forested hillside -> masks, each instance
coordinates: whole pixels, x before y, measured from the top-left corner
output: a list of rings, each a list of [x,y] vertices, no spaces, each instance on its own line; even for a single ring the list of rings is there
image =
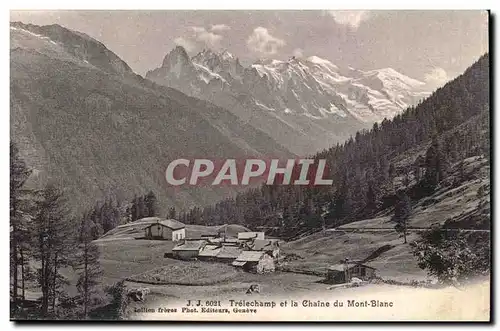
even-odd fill
[[[431,194],[440,186],[447,185],[447,171],[451,164],[476,155],[489,155],[490,146],[489,111],[489,57],[487,53],[458,77],[433,93],[430,97],[391,120],[385,120],[378,124],[374,124],[372,129],[359,132],[349,140],[317,154],[314,158],[326,158],[333,183],[332,187],[265,186],[238,194],[235,199],[227,199],[207,208],[196,208],[180,213],[180,220],[187,223],[207,224],[240,223],[252,228],[264,228],[275,234],[290,237],[298,233],[323,226],[331,227],[372,216],[381,210],[391,207],[399,201],[401,192],[415,200]],[[397,161],[403,154],[413,162],[400,165]],[[422,146],[425,153],[416,153]]]
[[[173,190],[164,179],[166,166],[174,159],[204,156],[213,158],[258,157],[263,155],[290,156],[290,152],[262,132],[241,121],[228,111],[207,102],[187,96],[175,90],[155,84],[131,72],[127,65],[101,43],[83,34],[55,25],[41,27],[19,23],[11,23],[10,75],[11,139],[17,146],[21,157],[33,172],[27,184],[32,188],[42,188],[50,181],[63,189],[75,214],[79,214],[94,205],[97,200],[113,199],[122,202],[130,200],[136,194],[141,195],[151,190],[158,196],[159,209],[165,212],[169,206],[188,208],[197,204],[204,205],[215,202],[232,194],[231,188],[211,187],[188,187],[180,192]]]

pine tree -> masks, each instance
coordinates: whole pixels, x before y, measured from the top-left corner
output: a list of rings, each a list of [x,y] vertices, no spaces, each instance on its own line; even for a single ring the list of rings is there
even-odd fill
[[[366,209],[370,212],[375,211],[377,208],[377,199],[375,191],[373,187],[374,187],[374,185],[371,181],[370,183],[369,181],[368,188],[366,195]]]
[[[138,205],[138,199],[136,195],[135,195],[133,200],[132,201],[130,209],[131,211],[131,222],[134,222],[140,218],[139,216]]]
[[[128,223],[132,221],[131,212],[131,206],[129,205],[127,205],[125,212],[125,223]]]
[[[23,189],[24,184],[32,172],[27,167],[24,161],[19,156],[19,152],[15,144],[11,142],[10,145],[10,221],[11,225],[10,242],[10,256],[12,275],[12,300],[14,304],[14,314],[17,310],[17,306],[19,282],[18,268],[20,264],[24,271],[24,265],[23,242],[26,246],[30,237],[28,231],[27,219],[29,216],[26,212],[26,202],[24,201],[28,192]]]
[[[401,191],[397,193],[398,197],[398,201],[395,206],[394,215],[391,220],[396,223],[395,228],[396,231],[403,234],[404,239],[404,243],[407,243],[407,236],[408,222],[411,212],[411,204],[410,200],[408,196],[405,191]]]
[[[112,210],[113,224],[113,228],[117,227],[119,225],[123,224],[122,215],[120,204],[117,201],[116,206],[114,205]]]
[[[61,191],[50,183],[41,193],[40,199],[37,203],[37,214],[35,220],[36,237],[38,238],[38,244],[36,248],[35,257],[42,263],[38,271],[38,282],[42,291],[42,300],[41,313],[43,317],[47,317],[51,314],[55,314],[56,298],[64,293],[61,286],[66,281],[60,271],[62,267],[68,266],[71,262],[76,237],[74,231],[76,225],[72,220],[68,218],[68,212],[64,198]]]
[[[146,217],[146,209],[144,201],[144,196],[143,198],[142,196],[137,198],[137,202],[136,206],[137,210],[137,218],[140,219]]]
[[[144,197],[144,203],[145,217],[152,217],[158,215],[157,199],[153,191],[149,191]]]
[[[83,318],[87,319],[91,301],[91,295],[95,292],[95,288],[98,283],[98,279],[102,274],[102,270],[99,263],[99,251],[97,246],[92,242],[93,238],[92,231],[93,224],[88,218],[83,218],[82,221],[79,240],[79,252],[73,268],[79,271],[79,277],[77,283],[77,288],[79,293],[81,305],[83,306]]]
[[[425,161],[426,169],[424,177],[425,187],[431,192],[434,190],[438,183],[444,179],[446,175],[447,168],[447,164],[445,156],[442,150],[441,145],[437,137],[434,135],[431,145],[428,149],[426,153]]]
[[[349,190],[345,181],[340,188],[339,188],[335,194],[334,201],[335,210],[334,213],[334,217],[338,219],[344,219],[350,214],[351,210],[352,202]]]
[[[91,230],[92,238],[95,240],[101,237],[104,233],[104,231],[101,225],[102,224],[91,222],[92,226]]]
[[[112,229],[111,221],[109,210],[110,206],[108,200],[106,200],[102,205],[99,211],[99,218],[102,225],[103,231],[105,233]]]
[[[284,208],[282,215],[280,226],[280,236],[285,238],[293,236],[295,234],[297,225],[298,225],[298,216],[296,210],[292,206],[288,206]]]
[[[111,297],[111,302],[110,307],[108,311],[110,319],[118,320],[123,319],[127,303],[126,288],[123,280],[114,284],[106,289],[106,291]]]
[[[461,160],[458,164],[457,166],[458,170],[458,176],[459,182],[462,182],[466,180],[466,171],[465,164],[463,160]]]
[[[169,210],[168,214],[168,218],[171,219],[176,219],[176,209],[175,207],[171,207]]]

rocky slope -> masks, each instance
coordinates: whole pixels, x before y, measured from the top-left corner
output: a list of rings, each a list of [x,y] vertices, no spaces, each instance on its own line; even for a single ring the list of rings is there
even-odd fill
[[[30,185],[40,186],[50,180],[66,189],[71,204],[80,210],[109,195],[128,200],[135,194],[143,194],[151,189],[155,192],[163,209],[173,205],[180,207],[210,203],[226,197],[233,191],[228,188],[173,188],[167,186],[164,175],[167,166],[173,159],[201,157],[214,159],[231,157],[288,156],[290,152],[262,132],[246,124],[226,110],[204,101],[187,96],[176,90],[157,85],[135,74],[125,62],[99,42],[83,34],[55,25],[41,27],[13,22],[10,27],[11,39],[10,57],[11,139],[18,145],[22,156],[34,171]]]

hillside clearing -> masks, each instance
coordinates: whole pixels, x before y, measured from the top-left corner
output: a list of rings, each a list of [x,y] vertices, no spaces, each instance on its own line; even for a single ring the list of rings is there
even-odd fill
[[[329,265],[336,264],[346,258],[353,260],[364,260],[377,250],[384,246],[389,245],[393,247],[367,262],[377,269],[377,274],[383,278],[402,281],[421,280],[427,277],[425,272],[419,268],[408,244],[404,244],[402,237],[394,230],[394,225],[391,221],[392,212],[383,211],[379,217],[357,221],[337,227],[334,231],[318,232],[283,245],[282,250],[285,255],[293,254],[301,257],[285,263],[286,269],[292,271],[319,274],[325,274]],[[436,223],[442,225],[446,222],[459,222],[467,217],[480,213],[482,208],[477,192],[480,187],[484,187],[486,191],[484,199],[489,203],[489,166],[487,160],[482,157],[472,157],[464,160],[464,167],[469,179],[457,186],[445,187],[439,189],[432,195],[416,202],[413,208],[409,223],[408,243],[418,239],[420,230],[411,230],[411,228],[428,228]],[[452,166],[451,178],[458,176],[458,163]]]
[[[227,264],[219,263],[211,263],[195,261],[188,262],[169,259],[168,266],[158,268],[136,275],[127,278],[128,281],[162,285],[181,285],[202,286],[218,284],[231,280],[241,271]]]

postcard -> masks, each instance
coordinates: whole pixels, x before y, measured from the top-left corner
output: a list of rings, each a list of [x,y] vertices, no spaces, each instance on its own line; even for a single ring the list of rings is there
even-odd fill
[[[489,12],[476,10],[391,10],[105,10],[10,11],[10,313],[12,321],[36,320],[253,321],[490,321],[492,111],[490,101]]]

